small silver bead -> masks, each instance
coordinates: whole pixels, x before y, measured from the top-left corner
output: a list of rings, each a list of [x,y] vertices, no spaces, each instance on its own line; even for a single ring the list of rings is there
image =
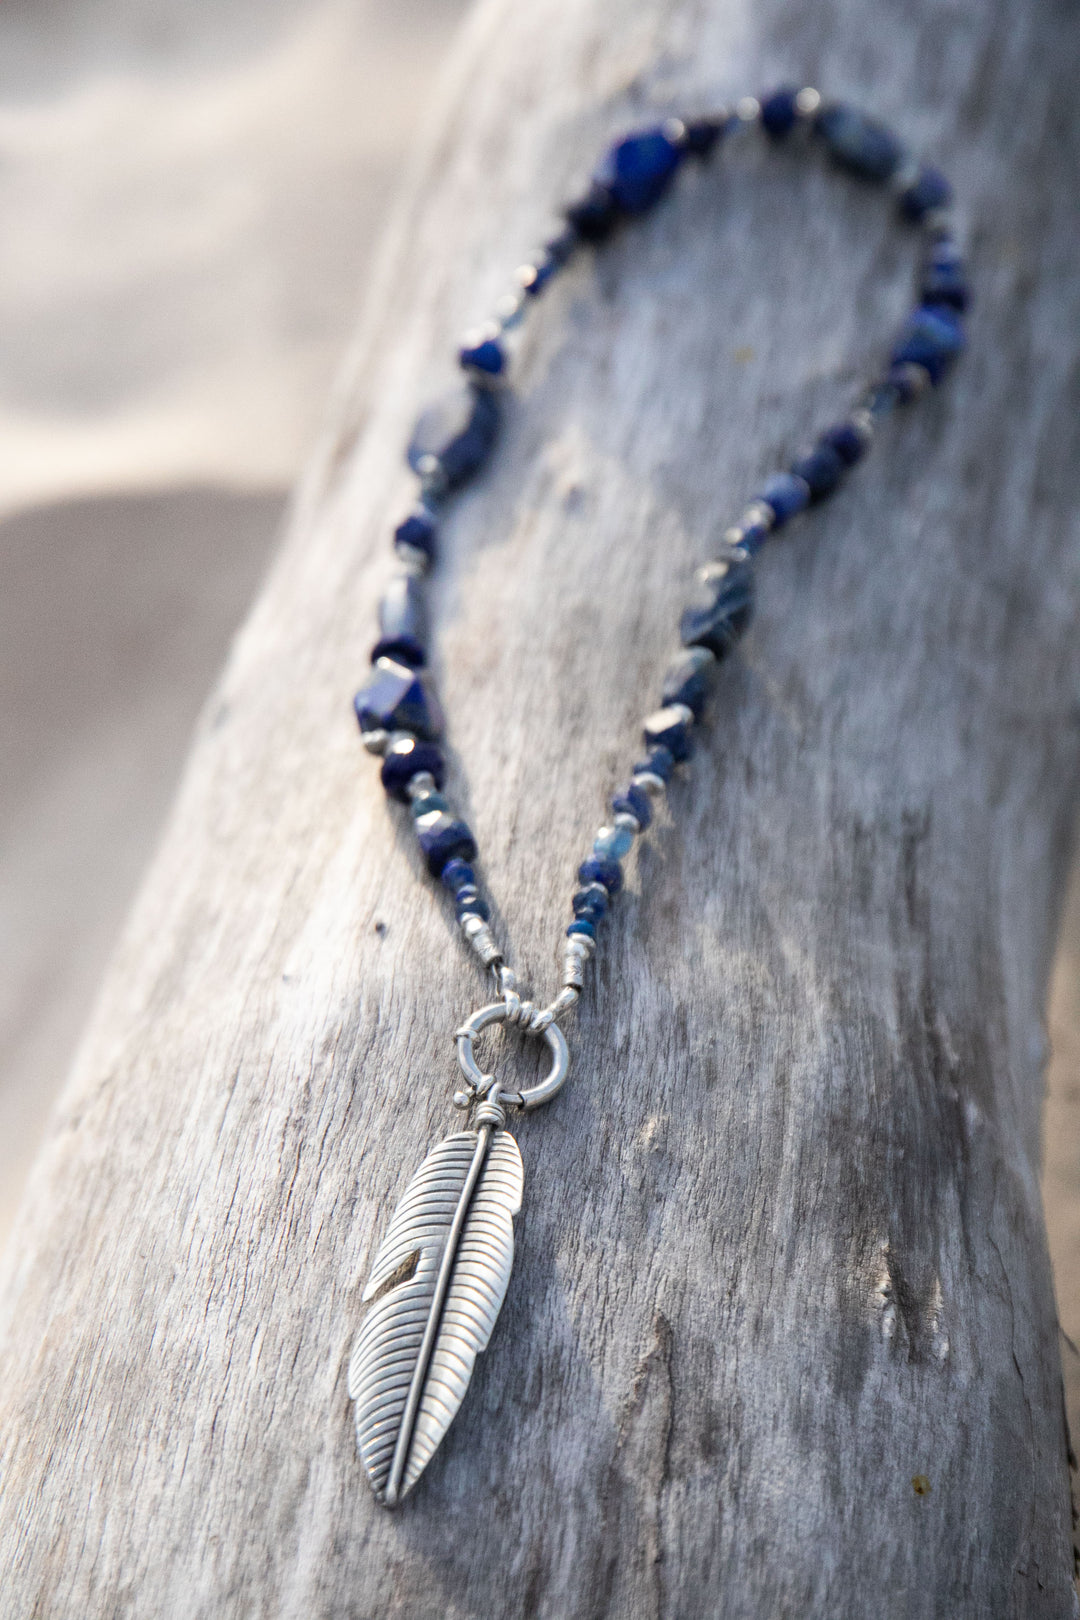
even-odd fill
[[[373,755],[380,756],[385,753],[389,740],[390,733],[382,728],[361,733],[361,740],[365,749]]]
[[[508,332],[520,325],[526,312],[527,302],[524,292],[520,288],[501,296],[496,305],[496,316],[501,331]]]
[[[765,500],[755,500],[750,503],[744,511],[739,521],[744,528],[753,527],[764,527],[770,530],[775,526],[776,517],[774,509]]]
[[[414,578],[420,578],[427,572],[430,562],[428,554],[420,549],[403,542],[399,541],[395,543],[395,552],[404,570]]]
[[[652,797],[656,797],[664,793],[666,789],[666,784],[660,776],[650,771],[634,772],[630,784],[640,788]]]
[[[406,791],[409,799],[414,801],[436,791],[436,785],[434,777],[430,772],[423,771],[417,773],[407,782]]]
[[[465,1110],[470,1107],[471,1099],[468,1093],[459,1090],[453,1094],[452,1103],[455,1108],[461,1110]]]
[[[753,96],[742,97],[736,104],[735,111],[737,117],[744,123],[752,123],[759,119],[761,110],[759,101]]]
[[[812,117],[820,107],[822,98],[818,90],[808,86],[800,90],[794,99],[797,112],[804,118]]]
[[[465,913],[460,920],[460,927],[467,939],[472,942],[485,926],[485,921],[478,913]]]
[[[918,398],[931,386],[932,380],[927,368],[916,362],[903,362],[896,368],[910,388],[912,398]]]
[[[912,186],[918,179],[921,172],[921,165],[915,158],[908,158],[897,167],[890,179],[889,184],[894,193],[901,194]]]
[[[932,240],[942,236],[949,237],[955,235],[955,218],[950,210],[942,208],[928,210],[924,215],[921,221],[921,225],[924,235]]]
[[[850,421],[865,446],[869,446],[874,437],[875,428],[872,414],[866,408],[859,408],[851,412]]]
[[[591,882],[583,890],[577,891],[587,895],[592,894],[601,895],[605,901],[609,898],[608,890],[601,884],[597,882]]]
[[[684,660],[696,671],[702,671],[716,662],[716,655],[710,648],[695,646],[684,650]]]
[[[641,824],[635,816],[628,812],[619,812],[614,816],[613,821],[614,827],[627,829],[636,837],[641,831]]]
[[[682,145],[686,138],[686,125],[680,118],[672,117],[663,122],[662,131],[665,137],[674,145]]]

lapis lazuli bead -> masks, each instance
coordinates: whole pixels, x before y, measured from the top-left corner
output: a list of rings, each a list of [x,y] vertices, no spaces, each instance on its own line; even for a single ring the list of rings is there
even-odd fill
[[[816,502],[826,497],[838,486],[846,469],[846,464],[836,449],[829,445],[819,443],[814,449],[794,462],[790,470],[797,477],[802,479],[809,487],[811,501]]]
[[[394,543],[423,554],[430,562],[434,559],[437,537],[437,523],[434,513],[425,505],[419,503],[394,530]]]
[[[661,126],[628,136],[611,148],[597,176],[598,181],[607,187],[618,206],[626,213],[635,214],[646,211],[659,200],[672,181],[681,161],[682,150]]]
[[[820,443],[835,452],[847,467],[850,467],[862,458],[867,447],[866,440],[852,421],[841,421],[830,428],[822,435]]]
[[[609,896],[607,889],[598,883],[591,883],[589,887],[576,891],[572,897],[572,906],[575,916],[584,918],[595,925],[603,918],[607,910]]]
[[[900,392],[894,381],[887,377],[869,386],[863,401],[866,410],[876,419],[880,420],[890,415],[900,403]]]
[[[414,819],[418,820],[423,816],[438,812],[450,812],[450,804],[446,797],[440,792],[432,791],[417,798],[411,799],[411,809]]]
[[[439,812],[420,819],[416,825],[419,845],[432,875],[438,877],[451,859],[472,860],[478,852],[471,831],[465,823],[446,812]]]
[[[622,213],[609,187],[599,181],[593,181],[585,195],[564,209],[564,215],[569,225],[583,241],[595,244],[606,240],[612,233],[622,218]]]
[[[648,795],[643,789],[631,783],[622,792],[615,795],[612,800],[612,810],[614,814],[629,814],[635,817],[643,831],[650,825],[652,818],[652,810]]]
[[[637,763],[633,768],[634,774],[647,773],[657,777],[666,784],[670,781],[676,762],[674,756],[666,746],[660,745],[649,749],[646,759]]]
[[[378,613],[380,637],[372,652],[372,663],[385,656],[419,668],[426,663],[427,624],[423,592],[419,582],[413,575],[399,575],[390,582],[379,604]]]
[[[680,622],[680,636],[685,647],[700,646],[708,648],[718,660],[723,659],[732,649],[751,621],[753,610],[753,567],[749,561],[735,561],[730,564],[725,574],[705,587],[706,596],[703,605],[692,605],[683,612]]]
[[[796,99],[798,92],[797,87],[785,86],[773,91],[762,98],[760,105],[760,121],[767,134],[775,139],[780,139],[787,135],[795,126],[799,117]]]
[[[643,726],[643,735],[647,748],[662,746],[668,750],[676,762],[682,762],[690,758],[693,752],[693,741],[691,733],[692,722],[679,706],[669,706],[656,711],[645,719]]]
[[[442,787],[445,775],[445,762],[440,749],[434,743],[403,736],[391,745],[384,754],[380,775],[383,787],[393,797],[408,802],[407,786],[414,776],[422,772],[431,774],[437,789]]]
[[[775,514],[774,527],[780,527],[805,508],[809,503],[811,492],[806,480],[790,472],[773,475],[758,492],[756,498],[768,504]]]
[[[443,882],[450,891],[455,893],[461,889],[475,887],[476,881],[474,868],[464,860],[456,858],[448,862],[441,875]]]
[[[584,918],[578,918],[568,926],[565,932],[568,938],[579,936],[585,937],[595,941],[597,937],[596,926]]]
[[[421,477],[435,468],[441,472],[447,488],[453,490],[468,480],[484,463],[494,445],[499,423],[499,409],[495,394],[490,390],[469,385],[448,394],[424,411],[418,420],[406,454],[409,464]]]
[[[481,373],[485,376],[495,378],[502,374],[506,365],[506,356],[504,348],[497,337],[487,337],[478,342],[463,346],[459,351],[459,363],[463,368]]]
[[[760,550],[767,540],[771,531],[770,527],[763,523],[755,522],[741,526],[741,538],[739,542],[739,547],[752,557]]]
[[[935,386],[942,380],[949,366],[964,348],[964,334],[959,320],[953,311],[946,308],[919,306],[907,320],[891,356],[894,365],[909,362],[924,366]]]
[[[898,204],[901,214],[910,221],[918,223],[930,210],[949,207],[953,199],[952,187],[945,176],[936,168],[927,166],[921,168],[915,180],[900,193]]]
[[[700,158],[706,158],[711,154],[717,143],[728,131],[734,121],[728,114],[722,117],[707,117],[685,121],[682,145],[683,151],[689,155]]]
[[[618,893],[622,886],[623,878],[621,867],[617,861],[590,856],[581,865],[578,870],[578,878],[585,885],[599,883],[606,889],[609,895],[613,896]]]
[[[354,705],[361,731],[406,731],[426,740],[436,740],[443,732],[444,720],[437,699],[420,672],[412,667],[382,657],[375,666],[371,678],[355,696]]]
[[[708,692],[707,676],[709,667],[715,662],[708,650],[695,645],[679,653],[665,672],[661,693],[661,701],[664,706],[679,703],[690,708],[696,719],[701,719],[705,708]]]
[[[594,839],[592,853],[600,858],[622,860],[630,851],[633,844],[633,833],[626,827],[602,827]]]
[[[904,150],[900,142],[886,127],[852,107],[838,103],[821,108],[815,119],[815,130],[822,138],[833,161],[850,172],[875,181],[885,181],[893,175],[904,157]]]
[[[962,312],[970,305],[970,292],[961,259],[954,251],[947,254],[931,255],[923,269],[920,284],[920,300],[925,305],[942,304]]]

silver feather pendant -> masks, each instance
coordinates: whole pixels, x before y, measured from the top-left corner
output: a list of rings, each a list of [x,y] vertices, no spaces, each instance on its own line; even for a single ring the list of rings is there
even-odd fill
[[[522,1207],[523,1167],[515,1139],[506,1131],[483,1122],[478,1130],[458,1133],[437,1144],[410,1180],[376,1255],[362,1299],[372,1304],[362,1323],[349,1365],[348,1392],[354,1404],[358,1451],[377,1500],[393,1508],[415,1484],[446,1433],[466,1393],[477,1355],[486,1348],[507,1289],[514,1253],[513,1218]]]

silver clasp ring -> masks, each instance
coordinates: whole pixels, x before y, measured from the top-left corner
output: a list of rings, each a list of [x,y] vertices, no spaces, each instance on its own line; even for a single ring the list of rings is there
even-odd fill
[[[541,1032],[552,1053],[552,1066],[546,1078],[535,1086],[516,1093],[493,1089],[487,1091],[491,1100],[511,1104],[528,1111],[550,1100],[562,1086],[569,1071],[569,1052],[565,1037],[557,1024],[551,1023]],[[483,1072],[476,1060],[473,1049],[474,1039],[489,1025],[505,1021],[511,1011],[504,1000],[484,1006],[473,1013],[455,1033],[458,1061],[473,1094],[491,1087],[491,1076]]]

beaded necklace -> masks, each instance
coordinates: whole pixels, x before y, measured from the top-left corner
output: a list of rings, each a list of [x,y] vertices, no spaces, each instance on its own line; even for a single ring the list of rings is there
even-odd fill
[[[518,1147],[506,1128],[506,1109],[531,1110],[551,1099],[566,1079],[570,1056],[559,1022],[578,1001],[605,916],[623,884],[622,862],[652,820],[651,803],[693,751],[695,729],[704,716],[711,672],[728,656],[753,616],[753,557],[769,536],[836,489],[893,410],[939,384],[965,343],[960,318],[970,297],[950,217],[951,188],[940,171],[913,160],[889,129],[845,103],[823,103],[817,90],[785,87],[704,118],[676,119],[627,135],[609,150],[585,194],[563,210],[564,228],[518,271],[492,322],[467,336],[458,354],[466,385],[421,415],[406,453],[420,484],[417,504],[396,529],[393,543],[402,568],[381,598],[371,677],[354,699],[364,746],[382,759],[381,781],[389,796],[407,806],[428,871],[450,891],[462,936],[494,982],[495,999],[467,1018],[454,1037],[465,1084],[452,1101],[472,1115],[471,1126],[438,1143],[412,1177],[378,1248],[362,1298],[369,1305],[351,1357],[348,1382],[361,1460],[377,1500],[391,1508],[414,1486],[454,1418],[505,1297],[513,1256],[513,1217],[522,1206],[523,1170]],[[697,573],[700,596],[681,614],[680,649],[662,677],[659,708],[643,722],[644,751],[582,862],[561,952],[561,988],[543,1009],[524,998],[493,932],[475,872],[476,841],[444,795],[443,719],[427,672],[427,628],[422,581],[435,556],[439,512],[487,461],[496,439],[511,343],[531,304],[583,246],[599,247],[622,225],[656,206],[687,159],[704,160],[737,132],[755,126],[773,143],[807,129],[837,167],[892,190],[901,219],[921,228],[923,243],[917,302],[892,347],[888,365],[850,411],[787,469],[769,478],[724,537],[720,554]],[[473,1044],[484,1028],[502,1022],[545,1040],[552,1056],[547,1078],[521,1091],[507,1090],[478,1063]]]

